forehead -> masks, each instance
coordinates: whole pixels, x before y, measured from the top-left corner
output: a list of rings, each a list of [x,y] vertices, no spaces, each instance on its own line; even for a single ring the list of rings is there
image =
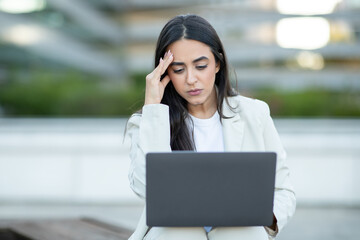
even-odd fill
[[[184,62],[191,61],[198,58],[202,56],[206,56],[207,57],[211,60],[215,59],[213,55],[209,46],[201,42],[194,40],[185,39],[181,39],[173,43],[168,46],[167,50],[169,50],[173,53],[174,57],[174,61],[179,61]]]

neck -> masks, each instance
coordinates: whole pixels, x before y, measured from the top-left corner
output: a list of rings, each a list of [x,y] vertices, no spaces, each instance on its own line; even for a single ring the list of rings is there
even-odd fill
[[[208,100],[201,104],[197,105],[192,105],[188,104],[188,110],[191,115],[197,118],[203,119],[207,119],[212,117],[215,113],[217,110],[217,96],[215,86],[211,94],[211,95]]]

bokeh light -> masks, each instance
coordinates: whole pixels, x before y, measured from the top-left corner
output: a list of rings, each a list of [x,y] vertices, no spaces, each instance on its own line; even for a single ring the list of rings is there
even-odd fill
[[[327,14],[332,13],[338,4],[342,2],[342,0],[287,0],[277,0],[276,5],[279,12],[283,14],[295,14],[306,15]]]
[[[20,13],[27,13],[35,11],[39,11],[45,8],[46,4],[45,0],[0,0],[0,11],[17,14]]]
[[[329,41],[330,35],[330,26],[327,20],[323,18],[317,17],[298,17],[296,18],[286,18],[282,19],[277,23],[276,28],[276,38],[277,42],[281,47],[286,48],[310,49],[314,49],[321,48],[327,45]]]

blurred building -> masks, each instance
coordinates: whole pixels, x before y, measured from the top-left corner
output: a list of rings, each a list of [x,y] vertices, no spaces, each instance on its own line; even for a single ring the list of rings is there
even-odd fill
[[[244,90],[262,85],[275,85],[288,89],[312,86],[320,86],[328,88],[360,88],[360,43],[360,3],[356,0],[320,0],[316,1],[304,0],[225,0],[221,1],[191,0],[178,1],[162,0],[71,0],[0,0],[0,82],[5,82],[14,69],[25,75],[32,74],[29,67],[34,64],[57,69],[75,69],[97,75],[102,78],[126,81],[128,72],[149,72],[153,66],[153,58],[156,39],[164,23],[177,14],[195,13],[205,17],[215,28],[223,41],[231,64],[240,84]]]

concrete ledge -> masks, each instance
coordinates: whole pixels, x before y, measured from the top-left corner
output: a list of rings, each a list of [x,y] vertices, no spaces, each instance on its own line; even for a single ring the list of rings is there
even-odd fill
[[[65,239],[72,240],[88,239],[107,240],[124,240],[129,238],[131,234],[130,230],[121,227],[108,224],[94,219],[86,218],[80,219],[59,219],[55,220],[51,219],[33,220],[0,220],[0,228],[8,230],[9,239],[14,236],[14,240],[61,240]],[[1,230],[6,236],[4,230]]]

